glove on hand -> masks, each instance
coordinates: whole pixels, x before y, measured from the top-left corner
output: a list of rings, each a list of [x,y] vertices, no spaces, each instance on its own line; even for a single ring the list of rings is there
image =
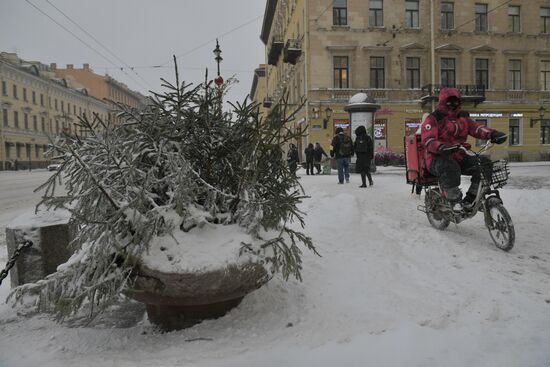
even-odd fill
[[[455,145],[449,145],[443,144],[439,146],[438,150],[439,154],[444,155],[450,155],[458,151],[460,147],[461,146],[457,144]]]
[[[496,131],[496,130],[491,133],[490,140],[493,143],[499,144],[503,144],[507,139],[507,134],[503,133],[504,132]]]

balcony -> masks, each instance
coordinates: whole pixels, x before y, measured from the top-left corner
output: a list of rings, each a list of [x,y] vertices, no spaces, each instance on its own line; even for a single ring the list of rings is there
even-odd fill
[[[263,107],[266,108],[271,108],[272,104],[273,104],[273,100],[269,97],[265,97],[263,101]]]
[[[274,36],[272,40],[271,46],[269,50],[268,57],[268,64],[272,65],[276,65],[282,50],[283,50],[284,44],[283,39],[277,36]]]
[[[465,102],[473,103],[475,107],[476,106],[486,100],[485,93],[485,87],[482,85],[458,85],[453,88],[456,88],[460,91],[462,99]],[[430,102],[438,100],[440,90],[447,86],[430,84],[422,87],[422,97],[420,98],[422,106],[423,106]]]
[[[286,63],[291,63],[289,64],[295,65],[297,61],[300,57],[302,53],[301,44],[299,40],[295,39],[289,39],[286,43],[284,49],[284,57],[283,61]]]

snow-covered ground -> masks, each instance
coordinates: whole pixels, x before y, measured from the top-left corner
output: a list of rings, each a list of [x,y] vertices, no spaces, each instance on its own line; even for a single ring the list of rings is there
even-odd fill
[[[509,254],[495,248],[480,216],[442,232],[431,228],[424,214],[416,210],[419,200],[411,196],[401,168],[383,168],[374,176],[375,188],[359,189],[359,176],[353,174],[351,185],[338,185],[336,176],[302,176],[301,182],[310,198],[301,207],[307,214],[306,233],[312,236],[322,257],[307,253],[304,261],[303,282],[274,280],[246,297],[240,305],[221,319],[206,321],[189,329],[168,333],[159,333],[148,323],[139,304],[123,304],[89,326],[57,324],[43,314],[29,318],[19,317],[5,304],[0,305],[0,367],[41,366],[47,367],[70,366],[297,366],[505,366],[539,367],[550,366],[550,165],[537,163],[513,164],[511,181],[502,191],[502,196],[516,226],[516,245]],[[31,208],[39,196],[31,191],[50,174],[44,171],[31,172],[0,172],[0,267],[6,263],[5,226],[17,214]],[[0,288],[0,299],[4,300],[10,290],[7,279]]]

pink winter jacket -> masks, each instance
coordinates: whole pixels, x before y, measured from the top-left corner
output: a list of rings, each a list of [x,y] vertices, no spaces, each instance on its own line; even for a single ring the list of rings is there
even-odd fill
[[[439,94],[438,108],[425,120],[421,127],[421,138],[422,144],[426,147],[425,154],[426,165],[429,169],[434,158],[438,153],[439,147],[443,144],[449,145],[460,144],[468,148],[471,146],[466,142],[468,135],[485,140],[489,139],[493,130],[480,124],[469,118],[467,113],[461,112],[459,107],[454,111],[450,109],[446,105],[446,101],[449,97],[454,96],[461,98],[460,92],[455,88],[442,88]],[[452,155],[452,159],[460,161],[466,156],[462,149]]]

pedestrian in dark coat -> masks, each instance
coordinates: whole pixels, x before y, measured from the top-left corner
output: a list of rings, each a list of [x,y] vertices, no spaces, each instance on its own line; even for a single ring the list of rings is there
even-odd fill
[[[314,165],[317,171],[317,174],[321,174],[321,164],[323,156],[323,155],[327,158],[329,157],[328,156],[318,141],[315,143],[314,154]]]
[[[295,174],[296,173],[299,161],[299,154],[297,149],[295,145],[291,143],[289,146],[289,150],[287,154],[287,161],[290,171]]]
[[[333,139],[331,144],[332,148],[330,152],[331,157],[335,157],[338,173],[338,183],[343,184],[345,179],[347,184],[349,182],[350,175],[349,170],[351,157],[354,153],[353,148],[353,144],[352,140],[350,136],[344,133],[344,130],[340,127],[335,130],[336,134]]]
[[[356,163],[356,172],[360,173],[362,182],[361,188],[367,187],[366,182],[366,178],[368,178],[369,186],[373,185],[372,177],[370,172],[370,168],[371,162],[373,158],[373,142],[371,138],[367,133],[365,126],[360,126],[355,130],[356,138],[354,145],[354,150],[356,154],[357,158]]]
[[[306,174],[309,175],[314,175],[314,169],[313,171],[314,163],[314,147],[312,143],[309,143],[307,147],[304,151],[306,159]]]

